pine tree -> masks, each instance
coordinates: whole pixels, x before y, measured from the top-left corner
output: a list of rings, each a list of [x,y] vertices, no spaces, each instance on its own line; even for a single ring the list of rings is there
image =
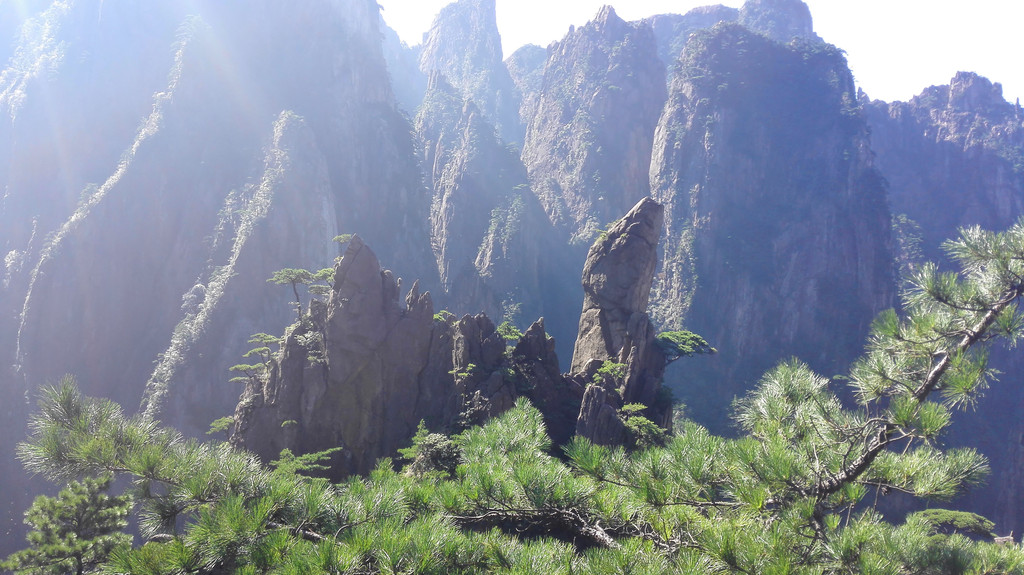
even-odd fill
[[[129,545],[131,537],[120,532],[126,525],[131,501],[127,496],[111,497],[105,494],[113,479],[112,475],[106,474],[100,477],[71,482],[56,498],[44,496],[38,496],[25,515],[25,523],[33,528],[27,536],[30,548],[10,555],[0,568],[18,573],[43,575],[72,574],[80,575],[90,571],[105,560],[116,547]]]

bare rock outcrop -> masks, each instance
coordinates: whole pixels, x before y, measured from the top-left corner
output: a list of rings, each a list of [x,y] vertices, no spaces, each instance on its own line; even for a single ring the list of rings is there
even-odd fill
[[[561,373],[554,339],[545,332],[544,319],[540,318],[527,329],[515,346],[509,358],[521,394],[527,396],[542,413],[549,433],[556,446],[567,442],[574,434],[585,387],[581,377]]]
[[[446,312],[434,316],[432,299],[414,283],[403,304],[399,302],[400,281],[381,267],[376,255],[356,235],[335,267],[335,279],[329,302],[311,304],[310,313],[288,331],[280,353],[270,361],[265,376],[251,377],[237,407],[231,442],[256,452],[264,461],[274,458],[285,448],[301,454],[340,447],[332,462],[332,477],[369,472],[380,457],[393,456],[399,448],[407,445],[421,419],[433,430],[453,431],[481,423],[511,408],[519,395],[529,397],[542,412],[556,442],[565,443],[574,432],[602,444],[623,444],[625,427],[619,412],[623,405],[637,403],[648,406],[643,415],[668,428],[670,407],[659,392],[666,362],[646,310],[657,259],[657,246],[663,224],[663,207],[647,197],[622,218],[592,247],[583,274],[585,302],[570,375],[560,373],[554,340],[545,333],[543,318],[532,324],[511,349],[487,315],[465,316],[458,320]],[[597,370],[607,362],[619,365],[615,378],[601,377]]]
[[[422,102],[426,90],[428,77],[419,69],[419,56],[422,46],[418,45],[411,47],[401,40],[396,31],[385,24],[382,19],[380,26],[383,34],[383,41],[382,48],[397,103],[410,117],[414,115],[417,109]]]
[[[808,6],[801,0],[746,0],[739,12],[739,23],[748,28],[781,43],[788,43],[794,39],[815,40],[820,40],[813,30],[813,20]]]
[[[1024,211],[1024,110],[1003,98],[1001,85],[973,73],[960,72],[946,85],[929,87],[908,102],[869,101],[865,95],[862,100],[872,133],[872,149],[876,152],[878,168],[890,183],[890,198],[894,214],[904,214],[920,226],[920,247],[926,260],[942,258],[941,243],[954,235],[959,227],[975,225],[998,231],[1012,225]]]
[[[399,302],[399,284],[390,271],[382,270],[375,254],[356,235],[335,269],[335,284],[322,318],[309,317],[287,333],[277,369],[271,369],[269,378],[250,380],[237,409],[233,442],[253,450],[267,461],[286,447],[302,454],[340,446],[344,449],[333,461],[334,470],[341,475],[368,472],[378,457],[391,454],[413,434],[423,412],[435,410],[445,399],[442,394],[429,394],[432,405],[422,405],[419,376],[428,363],[434,325],[432,304],[429,294],[420,294],[414,284],[402,306]],[[321,356],[316,360],[311,353],[318,345]]]
[[[736,22],[739,18],[739,9],[720,5],[699,6],[683,14],[664,14],[656,15],[646,19],[650,24],[656,37],[658,48],[658,55],[669,70],[673,69],[673,64],[678,60],[686,43],[694,32],[712,27],[720,22]]]
[[[663,225],[664,207],[649,198],[644,198],[591,246],[583,272],[584,303],[571,368],[573,374],[582,374],[594,383],[587,386],[577,424],[577,434],[605,444],[621,442],[622,424],[615,412],[624,405],[638,403],[647,406],[648,418],[667,426],[669,406],[661,405],[658,395],[665,366],[665,356],[657,345],[655,328],[646,312],[657,262],[658,243]],[[610,377],[598,375],[598,370],[606,361],[623,365],[621,372]]]
[[[232,443],[250,449],[266,461],[277,457],[282,448],[303,454],[341,447],[331,462],[333,478],[369,472],[380,457],[394,456],[398,448],[407,446],[421,420],[434,430],[453,431],[481,422],[512,407],[517,396],[516,386],[505,367],[505,342],[487,316],[435,317],[430,293],[420,293],[416,282],[400,304],[400,281],[381,267],[375,253],[356,235],[335,267],[335,282],[328,303],[311,306],[311,313],[287,332],[280,354],[270,362],[266,377],[251,377],[236,409]]]
[[[550,226],[537,200],[529,191],[526,172],[516,153],[497,137],[494,127],[471,99],[467,100],[437,71],[431,74],[425,99],[414,124],[420,144],[425,179],[433,194],[430,213],[431,241],[443,292],[436,299],[452,309],[481,310],[496,318],[524,314],[528,319],[540,315],[541,248]],[[506,311],[515,303],[520,304],[518,314]]]
[[[543,87],[543,78],[547,57],[547,51],[541,46],[529,44],[519,48],[505,60],[505,64],[513,81],[521,96],[520,113],[520,119],[523,126],[529,125],[536,110],[539,97]]]

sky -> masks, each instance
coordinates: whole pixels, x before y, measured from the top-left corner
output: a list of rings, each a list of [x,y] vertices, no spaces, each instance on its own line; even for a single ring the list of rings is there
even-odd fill
[[[825,40],[846,51],[849,63],[859,86],[872,98],[889,101],[909,99],[930,85],[947,84],[957,71],[973,71],[1003,85],[1004,95],[1011,102],[1024,96],[1024,0],[805,0],[811,11],[816,32]],[[603,4],[611,3],[622,18],[633,20],[660,13],[684,13],[694,7],[714,2],[684,0],[497,0],[497,18],[506,57],[527,42],[544,46],[563,37],[571,25],[581,26],[594,17]],[[451,0],[378,0],[385,20],[408,45],[419,44],[437,12]],[[743,0],[721,0],[721,4],[739,8]]]

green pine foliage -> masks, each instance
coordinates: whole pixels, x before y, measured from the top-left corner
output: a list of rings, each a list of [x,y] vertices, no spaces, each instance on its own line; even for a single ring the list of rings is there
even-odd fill
[[[588,573],[929,574],[1024,573],[1024,549],[967,538],[993,528],[981,518],[921,512],[894,526],[873,510],[873,503],[893,491],[931,500],[949,500],[985,478],[986,459],[969,449],[942,450],[941,439],[957,409],[972,405],[992,379],[985,349],[998,336],[1013,343],[1022,332],[1017,303],[1024,292],[1024,226],[1023,222],[1002,235],[971,229],[946,247],[963,266],[961,275],[944,274],[922,265],[905,297],[903,316],[888,311],[876,320],[866,353],[848,377],[859,405],[844,407],[829,382],[795,359],[779,364],[734,406],[739,438],[716,437],[693,421],[681,420],[674,435],[636,449],[596,445],[578,437],[562,448],[552,446],[540,412],[523,399],[500,417],[450,438],[422,428],[405,454],[412,462],[404,474],[386,459],[370,474],[337,484],[303,475],[294,467],[265,468],[253,456],[217,442],[198,443],[143,417],[128,417],[112,402],[84,398],[70,381],[46,392],[18,454],[29,470],[59,480],[117,474],[129,480],[145,544],[114,548],[102,569],[108,573]],[[626,421],[640,417],[640,405],[622,408]],[[616,377],[617,366],[610,363],[602,377]]]
[[[514,345],[520,339],[523,337],[523,333],[510,321],[506,320],[501,323],[496,329],[499,335],[511,345]]]
[[[627,446],[631,449],[644,449],[664,446],[668,438],[666,431],[648,418],[643,416],[642,412],[648,408],[644,404],[625,404],[619,411],[619,415],[625,427],[627,438]]]
[[[0,564],[0,569],[22,574],[46,575],[71,574],[79,575],[88,572],[107,559],[113,550],[130,545],[131,537],[120,531],[126,526],[131,503],[128,496],[111,497],[106,494],[113,480],[111,473],[96,477],[72,482],[55,497],[38,496],[25,515],[25,523],[33,528],[27,536],[29,547],[12,555]]]
[[[334,268],[324,268],[315,272],[299,268],[286,268],[273,272],[272,277],[266,281],[278,285],[290,285],[292,289],[295,300],[293,304],[301,321],[303,316],[302,303],[298,286],[305,285],[309,293],[314,296],[324,297],[328,295],[334,282]]]
[[[713,354],[718,352],[702,336],[685,330],[658,333],[655,342],[665,355],[667,364],[685,357],[702,354]]]
[[[205,433],[208,435],[212,435],[224,432],[229,432],[234,423],[234,416],[225,416],[212,421],[209,430]]]
[[[626,377],[628,368],[627,364],[606,360],[602,364],[597,370],[595,376],[595,383],[617,383]]]
[[[993,531],[995,524],[986,518],[970,512],[942,509],[928,509],[914,514],[920,519],[928,523],[939,532],[948,534],[957,533],[968,536],[990,539],[996,537]]]
[[[399,454],[410,463],[406,467],[406,471],[417,476],[421,476],[433,472],[439,472],[448,477],[454,475],[455,469],[461,459],[461,451],[456,443],[446,435],[439,433],[432,433],[427,429],[425,422],[421,420],[417,428],[417,432],[412,439],[412,446],[404,449],[399,449]]]

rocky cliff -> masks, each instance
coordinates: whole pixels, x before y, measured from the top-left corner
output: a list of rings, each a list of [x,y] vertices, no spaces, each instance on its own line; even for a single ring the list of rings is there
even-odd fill
[[[671,404],[659,396],[666,364],[665,357],[656,342],[656,331],[647,313],[664,215],[664,207],[645,197],[591,246],[583,271],[582,282],[585,295],[570,371],[592,382],[586,389],[577,425],[577,434],[603,444],[619,444],[623,442],[622,424],[617,411],[627,404],[641,404],[647,407],[646,415],[663,426],[670,427]],[[598,377],[598,371],[609,362],[621,365],[621,372],[609,378]]]
[[[877,166],[888,181],[893,212],[905,215],[921,225],[920,244],[924,257],[935,260],[943,256],[938,246],[961,226],[978,225],[991,229],[1003,229],[1012,224],[1024,211],[1024,114],[1019,106],[1008,103],[1003,97],[1000,85],[972,73],[956,74],[949,85],[930,87],[908,102],[888,103],[863,99],[872,132],[872,146],[877,155]]]
[[[198,433],[234,406],[239,388],[225,383],[251,332],[280,330],[290,321],[286,295],[266,282],[269,271],[289,266],[324,267],[337,255],[330,238],[339,233],[360,232],[387,253],[397,269],[435,284],[427,225],[430,201],[421,184],[408,122],[396,107],[381,49],[378,7],[367,0],[340,0],[297,8],[273,2],[50,3],[25,22],[21,43],[0,78],[4,112],[0,127],[1,179],[6,191],[0,207],[0,246],[4,255],[0,326],[4,370],[5,454],[22,435],[21,423],[36,388],[73,372],[86,392],[143,408],[190,433]],[[21,477],[18,462],[4,456],[0,473],[9,478]],[[14,523],[29,499],[26,494],[6,515]],[[28,483],[10,479],[8,492],[21,493]]]
[[[519,118],[519,94],[504,64],[495,11],[495,0],[459,0],[441,9],[427,34],[420,55],[420,68],[426,74],[439,72],[468,99],[473,101],[506,142],[522,143],[523,131]]]
[[[465,100],[458,90],[449,85],[442,74],[435,72],[431,76],[427,92],[416,121],[425,179],[433,194],[430,216],[432,244],[440,278],[444,305],[459,310],[483,311],[496,318],[507,317],[513,321],[542,315],[540,249],[550,235],[548,223],[536,199],[529,191],[526,172],[515,150],[498,139],[494,129],[472,100]]]
[[[225,3],[209,6],[189,21],[189,33],[182,36],[170,83],[152,102],[152,110],[111,175],[96,188],[87,188],[77,208],[55,231],[27,269],[30,283],[20,319],[17,359],[25,379],[37,385],[68,372],[78,373],[84,384],[136,403],[158,352],[178,353],[172,336],[189,318],[181,299],[205,285],[205,299],[199,303],[209,319],[215,306],[242,306],[244,298],[218,298],[218,284],[265,292],[266,269],[298,262],[314,268],[329,264],[332,255],[326,247],[292,249],[284,246],[328,246],[335,231],[362,232],[428,279],[430,268],[420,267],[427,237],[423,224],[401,222],[412,214],[426,214],[428,204],[420,191],[407,125],[395,110],[378,39],[376,9],[354,1],[301,10]],[[252,234],[268,234],[254,245],[286,244],[259,254],[252,276],[238,274]],[[131,359],[116,367],[89,360],[134,348]],[[329,41],[316,58],[306,54],[309,43]],[[57,362],[42,350],[53,344],[66,350]],[[69,322],[57,300],[81,310]],[[232,328],[230,341],[244,341],[244,334]],[[285,312],[268,322],[271,326],[287,318]],[[305,118],[304,129],[296,127],[297,116]],[[298,156],[282,148],[302,147]],[[103,338],[89,335],[100,328]]]
[[[327,305],[314,307],[312,313],[287,332],[279,359],[273,362],[268,378],[251,378],[236,409],[232,443],[250,449],[269,462],[287,447],[297,454],[342,447],[332,460],[332,477],[369,472],[379,458],[394,455],[398,448],[407,446],[421,419],[432,429],[450,431],[457,429],[461,418],[488,417],[511,407],[516,396],[515,386],[500,368],[504,360],[505,342],[487,317],[466,317],[458,321],[444,317],[435,318],[430,294],[420,293],[415,283],[400,304],[400,283],[390,271],[382,270],[375,254],[356,235],[335,268],[335,281]]]
[[[699,419],[724,430],[728,401],[751,387],[762,373],[781,357],[795,355],[831,374],[860,352],[869,323],[877,312],[893,304],[895,291],[889,216],[883,180],[872,164],[867,127],[856,104],[854,83],[840,51],[827,45],[782,45],[735,25],[721,25],[690,37],[656,134],[651,174],[653,196],[666,205],[664,259],[654,287],[656,323],[665,327],[683,326],[706,337],[721,353],[702,363],[704,371],[689,374],[682,394]]]
[[[545,332],[543,319],[536,321],[510,348],[486,315],[466,316],[459,320],[444,311],[434,316],[432,298],[414,285],[400,304],[400,283],[358,236],[352,239],[335,267],[334,283],[327,303],[313,302],[307,315],[287,330],[279,354],[265,360],[265,370],[250,375],[235,412],[231,441],[270,462],[285,448],[299,454],[342,448],[331,460],[331,477],[370,472],[380,457],[396,456],[397,450],[408,445],[420,420],[433,430],[451,433],[482,422],[510,408],[518,396],[528,396],[542,412],[554,439],[562,444],[575,433],[605,444],[622,444],[627,440],[619,411],[625,404],[644,404],[646,415],[667,428],[671,407],[659,390],[666,362],[646,310],[656,262],[663,208],[652,200],[644,198],[590,249],[581,283],[586,297],[570,375],[560,373],[554,342]],[[598,377],[598,369],[607,361],[622,365],[622,373],[611,379]]]
[[[794,39],[801,40],[820,41],[819,37],[813,32],[813,20],[808,6],[801,0],[746,0],[739,11],[739,23],[749,29],[764,35],[771,39],[781,43],[788,43]]]
[[[739,18],[739,9],[718,5],[695,7],[685,14],[664,14],[653,16],[647,19],[653,30],[657,41],[659,57],[671,74],[674,70],[674,65],[680,56],[686,43],[694,32],[712,27],[720,22],[736,22]]]
[[[505,60],[505,65],[521,97],[520,112],[520,120],[523,126],[529,125],[536,111],[538,101],[543,85],[544,71],[547,59],[547,53],[545,49],[536,45],[525,45],[517,50]]]
[[[396,32],[381,21],[380,26],[383,32],[383,52],[396,99],[400,108],[410,117],[414,117],[426,91],[428,77],[419,68],[420,53],[422,49],[421,45],[411,47],[401,40]]]
[[[573,242],[586,247],[598,232],[649,194],[648,172],[653,131],[665,99],[665,69],[658,57],[654,35],[649,25],[642,23],[630,24],[618,17],[610,7],[604,7],[592,22],[569,33],[565,38],[549,47],[542,89],[533,119],[528,127],[522,158],[528,169],[533,191],[540,199],[549,218]]]

